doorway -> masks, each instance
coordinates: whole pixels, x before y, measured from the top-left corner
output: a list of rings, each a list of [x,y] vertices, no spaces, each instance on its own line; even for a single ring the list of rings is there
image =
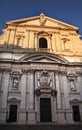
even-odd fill
[[[52,118],[51,109],[51,98],[40,98],[40,121],[43,122],[52,122]]]
[[[81,121],[80,116],[79,106],[78,105],[74,105],[73,107],[72,105],[73,113],[73,120],[76,122],[80,122]]]
[[[16,122],[17,120],[17,105],[10,105],[9,118],[9,122]]]

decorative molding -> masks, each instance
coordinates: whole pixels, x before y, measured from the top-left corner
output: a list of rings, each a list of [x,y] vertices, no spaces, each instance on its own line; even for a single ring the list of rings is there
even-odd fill
[[[43,94],[51,94],[51,96],[55,97],[57,95],[57,91],[54,89],[50,87],[44,87],[46,88],[43,87],[39,87],[41,88],[37,88],[35,91],[36,96],[39,96]]]
[[[17,96],[13,97],[8,97],[8,102],[20,102],[21,101],[20,97],[15,97]]]
[[[39,80],[38,80],[40,85],[43,86],[49,86],[50,84],[51,79],[50,78],[48,71],[44,70],[43,70],[40,75]]]
[[[68,75],[67,73],[67,78],[69,82],[72,78],[72,80],[77,80],[78,75],[73,73],[69,73]]]
[[[21,73],[18,71],[13,71],[9,74],[11,75],[11,79],[16,78],[18,78],[20,80],[22,73]]]

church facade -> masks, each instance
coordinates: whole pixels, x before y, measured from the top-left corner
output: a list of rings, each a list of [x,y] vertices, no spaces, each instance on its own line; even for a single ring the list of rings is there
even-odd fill
[[[34,124],[43,122],[60,123],[73,123],[82,122],[82,41],[79,34],[77,32],[78,28],[69,24],[60,21],[49,17],[42,13],[38,16],[30,17],[6,22],[5,26],[3,30],[3,34],[0,35],[0,123],[13,122],[21,123]]]

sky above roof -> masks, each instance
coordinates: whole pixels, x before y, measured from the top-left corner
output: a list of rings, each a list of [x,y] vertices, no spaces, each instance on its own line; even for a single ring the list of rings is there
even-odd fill
[[[0,0],[0,34],[2,33],[2,29],[4,28],[6,20],[7,21],[8,21],[24,18],[40,15],[41,11],[42,12],[46,15],[50,17],[61,21],[77,27],[79,28],[79,34],[82,36],[82,0]],[[82,39],[82,37],[80,38]]]

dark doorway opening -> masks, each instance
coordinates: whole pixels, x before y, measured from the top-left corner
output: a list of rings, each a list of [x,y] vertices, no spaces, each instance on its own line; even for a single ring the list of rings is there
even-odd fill
[[[17,120],[17,105],[10,105],[9,117],[8,122],[16,122]]]
[[[40,121],[43,122],[52,122],[52,118],[51,109],[51,99],[49,98],[40,98]]]
[[[44,38],[40,38],[39,41],[39,48],[47,48],[47,40]]]
[[[72,105],[73,111],[73,120],[76,122],[80,122],[81,121],[80,116],[79,106],[78,105],[74,105],[73,107]]]

